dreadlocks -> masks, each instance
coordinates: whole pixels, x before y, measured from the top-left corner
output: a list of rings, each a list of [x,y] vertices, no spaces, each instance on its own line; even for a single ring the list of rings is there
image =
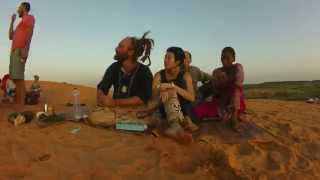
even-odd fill
[[[132,46],[134,50],[134,58],[138,60],[138,58],[140,58],[139,61],[140,61],[144,63],[147,59],[149,61],[147,65],[150,66],[151,64],[150,53],[151,55],[151,50],[154,45],[154,40],[146,37],[150,32],[149,30],[147,33],[146,31],[140,39],[136,37],[130,37],[130,38],[132,42]]]

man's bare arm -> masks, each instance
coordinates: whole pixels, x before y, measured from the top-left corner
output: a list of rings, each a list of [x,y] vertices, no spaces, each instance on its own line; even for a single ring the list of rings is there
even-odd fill
[[[133,97],[124,99],[116,99],[114,100],[115,104],[115,106],[125,107],[126,106],[139,106],[144,105],[144,102],[138,97],[137,96]]]
[[[144,104],[144,102],[140,99],[142,98],[137,97],[137,96],[129,98],[119,99],[113,99],[111,94],[109,92],[108,95],[105,95],[101,90],[97,90],[97,105],[100,106],[112,107],[117,106],[123,107],[130,106],[139,106]]]
[[[9,40],[13,40],[13,37],[14,33],[13,28],[16,17],[16,16],[14,13],[11,18],[11,20],[9,30]]]

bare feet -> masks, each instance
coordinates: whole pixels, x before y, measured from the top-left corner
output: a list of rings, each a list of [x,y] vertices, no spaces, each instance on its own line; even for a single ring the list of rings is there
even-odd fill
[[[174,123],[170,125],[170,126],[166,131],[165,129],[165,134],[169,137],[173,138],[174,139],[180,143],[185,144],[189,144],[193,142],[193,138],[191,133],[186,132],[178,123]]]
[[[183,130],[179,131],[177,133],[177,141],[183,144],[190,144],[194,141],[193,140],[192,134],[187,132]]]
[[[196,124],[194,124],[190,118],[191,117],[186,116],[183,122],[183,128],[188,131],[193,132],[197,131],[199,128]]]

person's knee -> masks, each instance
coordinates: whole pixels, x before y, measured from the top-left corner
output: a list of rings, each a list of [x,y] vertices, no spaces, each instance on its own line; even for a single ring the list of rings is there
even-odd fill
[[[88,122],[92,125],[95,126],[110,127],[116,124],[115,114],[112,112],[108,110],[104,109],[101,110],[93,112],[90,114]]]

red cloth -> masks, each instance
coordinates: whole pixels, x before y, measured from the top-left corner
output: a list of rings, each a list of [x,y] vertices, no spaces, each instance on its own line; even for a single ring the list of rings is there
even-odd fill
[[[210,102],[204,102],[200,104],[194,108],[194,112],[197,117],[201,119],[206,118],[210,118],[219,117],[219,104],[217,100],[218,99],[214,99]],[[245,112],[246,108],[245,99],[243,94],[243,90],[241,88],[240,93],[240,106],[238,110],[238,114]]]
[[[11,75],[7,74],[3,76],[5,77],[2,78],[1,85],[1,89],[4,91],[6,91],[6,87],[7,81],[10,77],[10,76]]]
[[[216,89],[219,91],[219,103],[217,98],[210,102],[205,102],[201,104],[194,108],[194,112],[197,117],[201,119],[206,118],[210,118],[222,116],[221,112],[226,112],[226,106],[231,105],[238,110],[239,114],[244,112],[246,108],[244,95],[243,92],[244,72],[243,68],[241,64],[238,63],[228,68],[224,68],[224,67],[214,70],[213,75],[214,79],[216,79],[217,84],[222,86]],[[219,82],[220,76],[224,74],[222,74],[223,72],[228,80]]]

